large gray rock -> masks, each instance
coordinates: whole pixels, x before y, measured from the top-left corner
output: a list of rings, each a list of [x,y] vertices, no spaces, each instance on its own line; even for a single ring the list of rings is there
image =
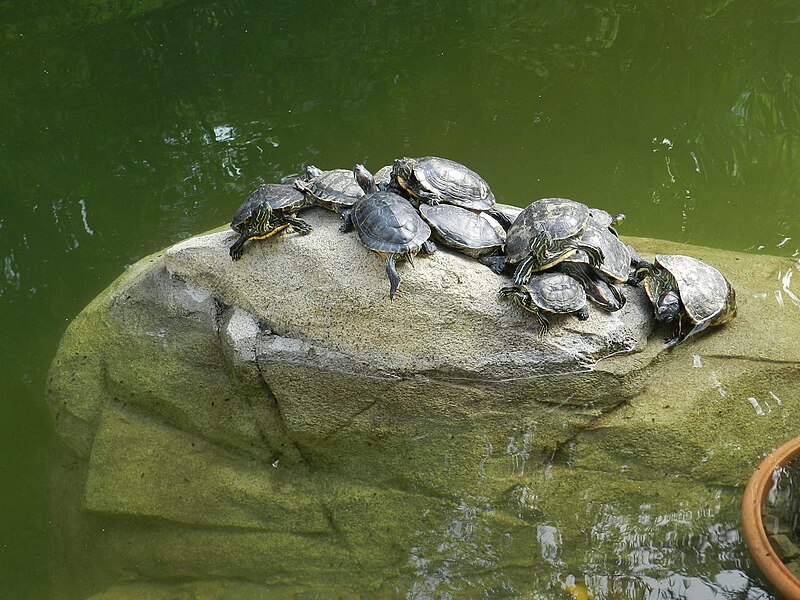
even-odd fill
[[[313,208],[304,215],[316,230],[310,236],[283,235],[247,245],[243,260],[233,263],[227,253],[235,234],[224,230],[190,239],[133,266],[79,315],[67,331],[50,372],[49,399],[64,450],[56,476],[63,536],[57,579],[63,597],[84,597],[123,581],[236,579],[274,590],[337,590],[333,597],[367,592],[431,594],[456,590],[453,569],[462,579],[518,589],[555,589],[552,574],[559,568],[545,549],[545,540],[567,540],[598,525],[587,505],[613,506],[635,522],[642,481],[654,481],[652,506],[733,506],[735,491],[721,500],[716,486],[740,486],[759,457],[797,429],[800,421],[794,410],[800,359],[800,305],[791,278],[798,266],[785,259],[749,256],[645,240],[632,240],[643,252],[688,253],[720,267],[737,289],[741,313],[730,325],[703,334],[670,351],[664,351],[665,330],[654,331],[650,308],[641,290],[627,289],[628,305],[613,315],[592,308],[588,321],[556,316],[549,337],[538,339],[533,318],[494,296],[505,280],[471,259],[444,251],[401,267],[401,293],[390,303],[382,261],[350,235],[340,234],[336,216]]]

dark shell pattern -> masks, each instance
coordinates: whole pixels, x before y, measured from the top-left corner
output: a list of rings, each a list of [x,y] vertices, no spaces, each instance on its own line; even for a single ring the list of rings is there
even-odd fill
[[[564,240],[578,236],[583,232],[587,224],[589,216],[589,208],[583,204],[568,199],[558,198],[544,198],[536,201],[522,211],[509,229],[505,249],[506,255],[509,262],[516,263],[522,261],[529,253],[530,241],[539,231],[547,230],[553,240]]]
[[[534,225],[537,230],[546,230],[554,240],[563,240],[575,237],[581,234],[587,224],[589,216],[589,208],[584,204],[563,198],[546,198],[534,202],[531,206]]]
[[[581,310],[586,304],[587,297],[583,286],[575,279],[565,274],[553,272],[547,272],[533,275],[525,287],[530,295],[532,302],[545,311],[556,313],[571,313]]]
[[[416,159],[409,159],[415,161],[414,174],[419,184],[423,189],[437,194],[442,197],[443,201],[472,210],[487,210],[493,207],[496,201],[487,182],[479,175],[467,167],[457,162],[447,159],[436,157],[423,157]]]
[[[695,258],[682,255],[655,255],[655,264],[665,269],[674,277],[678,287],[678,292],[687,314],[694,323],[709,321],[709,324],[719,324],[728,320],[734,316],[736,311],[734,294],[729,282],[717,269]]]
[[[308,194],[319,203],[328,208],[341,207],[350,207],[365,194],[354,177],[352,170],[340,169],[334,169],[323,173],[307,182],[300,180],[295,182],[297,188]]]
[[[477,258],[498,274],[509,275],[511,265],[517,262],[513,285],[505,285],[497,295],[513,300],[538,315],[540,334],[547,331],[547,321],[538,311],[553,313],[577,313],[582,320],[588,316],[587,303],[588,298],[607,311],[617,311],[626,304],[621,285],[643,283],[645,291],[656,308],[656,318],[672,320],[678,295],[682,308],[675,338],[667,343],[673,346],[708,326],[722,324],[737,315],[734,287],[718,270],[700,260],[685,255],[657,255],[652,264],[642,259],[635,249],[619,240],[614,227],[625,215],[613,216],[606,211],[564,198],[542,198],[523,209],[497,203],[489,185],[478,174],[456,161],[427,155],[420,158],[404,158],[380,169],[368,186],[362,178],[364,167],[323,171],[309,165],[304,174],[285,178],[286,182],[261,184],[247,197],[237,211],[230,226],[240,235],[230,249],[231,259],[238,260],[245,240],[264,238],[290,227],[302,235],[311,232],[311,226],[294,214],[309,205],[320,205],[339,213],[345,220],[343,231],[355,228],[364,246],[383,255],[393,297],[401,280],[394,263],[411,257],[424,246],[427,254],[435,252],[435,245],[426,243],[432,234],[445,245]]]
[[[430,236],[432,229],[424,222],[410,202],[398,195],[390,192],[378,191],[364,196],[354,205],[351,218],[363,244],[371,250],[387,253],[403,253],[418,250]]]
[[[631,260],[630,253],[626,245],[622,242],[607,228],[600,228],[589,225],[581,236],[583,242],[601,250],[603,257],[603,261],[599,267],[599,272],[614,283],[625,283],[629,276]],[[580,252],[584,257],[584,253]]]
[[[479,215],[458,206],[443,204],[433,206],[421,204],[419,208],[421,214],[437,235],[437,238],[445,244],[463,251],[478,251],[483,250],[490,252],[500,247],[504,240],[488,220]]]
[[[231,224],[234,229],[236,224],[241,223],[250,216],[254,209],[266,203],[273,211],[284,211],[293,212],[307,205],[307,201],[305,195],[290,184],[262,184],[257,187],[245,200],[235,214]]]

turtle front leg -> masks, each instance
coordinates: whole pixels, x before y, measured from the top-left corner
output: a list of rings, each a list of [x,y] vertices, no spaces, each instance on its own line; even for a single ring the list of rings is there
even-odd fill
[[[433,254],[437,251],[437,247],[435,243],[429,239],[424,242],[421,247],[421,250],[424,254],[429,256]]]
[[[342,210],[340,214],[343,220],[343,222],[339,229],[343,233],[348,233],[354,229],[354,224],[352,218],[352,207],[351,209]]]
[[[629,277],[627,283],[633,286],[637,286],[648,276],[653,276],[655,273],[655,268],[653,263],[642,260],[637,262],[632,261],[632,267],[634,268],[634,272]]]
[[[389,294],[390,300],[393,300],[401,282],[401,279],[396,269],[397,254],[388,254],[385,261],[385,267],[390,283],[390,290]]]
[[[437,193],[426,190],[420,190],[416,192],[416,196],[418,197],[419,201],[424,201],[433,206],[434,206],[445,200]]]
[[[624,307],[627,301],[626,297],[622,293],[616,285],[609,283],[608,285],[612,295],[615,301],[619,307],[617,310],[619,310]]]
[[[478,259],[480,263],[487,267],[497,274],[501,275],[504,274],[508,264],[505,256],[486,256]]]
[[[292,215],[288,215],[283,217],[283,221],[288,224],[292,226],[300,235],[306,235],[310,233],[313,229],[311,225],[304,220]]]
[[[533,272],[539,261],[533,255],[529,255],[519,263],[514,273],[514,283],[519,286],[527,284],[530,279]]]
[[[526,310],[528,310],[535,316],[538,322],[537,331],[539,337],[542,338],[546,336],[550,328],[550,324],[548,319],[543,315],[541,310],[539,310],[535,307],[532,306]]]
[[[229,253],[232,260],[236,261],[242,258],[243,252],[243,247],[248,238],[248,236],[244,234],[240,234],[236,241],[230,246]]]
[[[588,306],[584,305],[583,307],[576,312],[576,314],[579,320],[583,321],[588,319],[589,317],[589,313]]]
[[[591,245],[583,243],[579,240],[569,240],[567,245],[583,251],[586,253],[590,263],[594,267],[598,267],[602,264],[604,257],[602,250]]]
[[[705,329],[709,323],[703,322],[695,324],[685,315],[681,314],[677,320],[677,326],[675,336],[673,338],[666,340],[666,346],[669,348],[675,347],[683,342],[689,337]]]

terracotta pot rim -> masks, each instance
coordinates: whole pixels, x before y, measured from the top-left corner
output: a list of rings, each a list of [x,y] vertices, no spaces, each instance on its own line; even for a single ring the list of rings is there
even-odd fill
[[[760,570],[782,596],[788,598],[800,598],[800,581],[788,569],[773,550],[763,526],[762,511],[764,501],[773,481],[772,476],[775,469],[784,465],[800,455],[800,435],[785,443],[769,455],[757,468],[749,480],[744,492],[741,511],[744,539],[750,553]]]

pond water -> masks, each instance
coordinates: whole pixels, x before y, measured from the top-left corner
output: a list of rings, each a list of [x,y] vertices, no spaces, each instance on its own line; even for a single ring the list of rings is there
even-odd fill
[[[47,368],[68,322],[127,265],[178,240],[227,222],[245,195],[259,183],[275,180],[312,163],[327,169],[362,162],[375,169],[398,156],[441,155],[466,163],[489,182],[500,202],[523,205],[544,196],[566,196],[628,215],[622,232],[748,252],[798,256],[800,242],[800,4],[786,0],[746,3],[733,0],[628,2],[604,0],[386,2],[371,0],[348,3],[302,0],[286,5],[253,1],[13,1],[0,3],[0,292],[4,334],[0,340],[0,466],[0,587],[10,597],[35,598],[48,596],[52,539],[46,446],[52,429],[43,397]],[[610,511],[604,518],[605,527],[630,529],[629,548],[640,548],[641,564],[662,560],[687,577],[744,571],[761,586],[738,537],[738,505],[721,505],[704,514],[651,515],[653,527],[673,528],[676,538],[672,553],[647,555],[647,534]],[[455,517],[438,570],[420,561],[418,585],[433,571],[448,578],[447,551],[456,552],[471,509]],[[683,522],[708,519],[707,538],[698,544],[680,538]],[[543,562],[556,564],[546,549],[557,543],[557,531],[539,531]],[[646,490],[632,504],[647,506]]]

